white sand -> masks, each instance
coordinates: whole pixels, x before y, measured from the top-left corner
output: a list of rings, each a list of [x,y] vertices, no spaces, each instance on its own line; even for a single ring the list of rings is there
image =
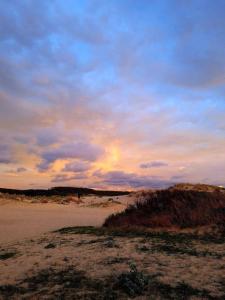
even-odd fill
[[[203,251],[214,253],[214,255],[188,255],[188,253],[170,253],[166,251],[139,251],[144,245],[148,249],[152,249],[166,245],[166,241],[159,239],[143,239],[143,237],[113,237],[116,247],[107,247],[108,236],[98,236],[86,234],[72,234],[46,233],[36,239],[14,242],[6,246],[2,252],[15,252],[17,255],[5,260],[0,260],[0,285],[18,284],[20,281],[33,276],[38,276],[40,271],[52,269],[57,272],[71,266],[76,270],[84,271],[87,278],[106,280],[111,277],[115,279],[120,273],[128,270],[130,261],[135,262],[137,268],[147,274],[155,276],[157,280],[171,286],[175,286],[182,282],[198,289],[206,289],[210,292],[212,296],[219,296],[223,299],[224,293],[222,289],[222,284],[225,280],[224,266],[225,266],[224,244],[207,243],[194,240],[190,243],[190,247],[199,254]],[[0,295],[0,299],[12,299],[16,300],[23,299],[54,299],[53,294],[57,286],[62,290],[62,285],[56,285],[52,286],[47,278],[45,282],[40,282],[39,289],[35,291],[27,289],[27,293],[23,296],[4,298]],[[180,243],[176,247],[186,250],[187,245]],[[46,246],[50,243],[56,247],[46,249]],[[145,300],[149,299],[149,295],[137,298]],[[43,291],[52,296],[49,298],[43,296]],[[188,299],[203,299],[201,296],[199,297],[191,297]],[[215,255],[223,255],[218,259]],[[157,297],[151,299],[163,299]],[[40,288],[45,285],[45,289]]]
[[[0,199],[0,244],[17,241],[26,238],[32,238],[38,236],[43,233],[68,226],[101,226],[106,217],[113,213],[124,209],[127,201],[126,196],[122,196],[118,198],[124,204],[115,204],[108,207],[90,207],[85,204],[81,206],[73,203],[66,205],[51,203],[41,204],[43,203],[34,204],[10,200]],[[102,197],[97,199],[100,203],[107,201],[108,197]],[[90,197],[87,197],[85,203],[90,204]]]

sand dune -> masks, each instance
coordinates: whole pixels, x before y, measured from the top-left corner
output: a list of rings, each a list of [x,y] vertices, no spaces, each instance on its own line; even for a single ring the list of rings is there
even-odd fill
[[[16,201],[12,199],[8,199],[4,198],[0,199],[0,243],[15,241],[26,238],[30,238],[38,236],[42,233],[66,226],[100,226],[104,221],[106,217],[115,212],[123,210],[127,202],[127,196],[120,196],[118,201],[114,203],[108,201],[109,197],[87,197],[83,199],[83,204],[79,205],[72,203],[65,205],[53,203],[32,203],[21,201]]]
[[[193,189],[184,189],[184,190],[173,188],[172,189],[162,190],[159,191],[146,193],[143,200],[138,202],[133,206],[126,210],[116,215],[111,216],[105,221],[105,226],[119,227],[140,226],[151,228],[172,228],[176,227],[177,229],[186,228],[196,228],[200,226],[224,226],[225,222],[225,195],[223,190],[217,190],[209,192],[202,191],[202,188],[200,191]]]
[[[140,202],[134,207],[126,210],[121,220],[133,211],[141,210],[148,218],[136,218],[136,224],[142,220],[151,220],[151,214],[146,209],[146,204],[154,211],[158,212],[159,220],[168,202],[170,208],[169,212],[175,214],[176,209],[181,207],[182,202],[186,205],[186,218],[191,214],[193,206],[198,212],[198,204],[202,202],[197,197],[180,197],[180,195],[205,196],[203,204],[209,203],[211,208],[223,206],[224,195],[208,193],[199,194],[193,191],[172,191],[163,191],[162,196],[169,195],[173,197],[157,197],[160,207],[150,201],[153,194],[149,191],[125,196],[107,197],[89,196],[79,199],[75,197],[65,198],[10,196],[0,195],[0,300],[37,299],[94,299],[98,300],[107,299],[154,299],[224,299],[225,275],[224,271],[225,261],[225,240],[223,235],[190,233],[157,231],[129,226],[128,228],[116,227],[80,227],[89,225],[100,226],[110,214],[123,211],[127,205],[133,203],[137,198]],[[118,215],[109,219],[118,221]],[[207,209],[206,205],[199,205],[204,208],[201,212]],[[69,226],[80,226],[76,227],[63,228]],[[61,228],[54,232],[49,232]]]

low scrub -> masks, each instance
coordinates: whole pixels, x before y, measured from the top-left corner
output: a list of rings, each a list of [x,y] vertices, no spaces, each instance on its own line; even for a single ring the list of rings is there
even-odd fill
[[[104,227],[125,227],[136,226],[153,228],[170,227],[175,227],[182,228],[202,226],[211,226],[216,224],[220,226],[225,223],[225,215],[224,211],[225,205],[225,193],[219,191],[211,192],[206,192],[190,190],[171,190],[170,189],[148,193],[142,201],[138,201],[133,205],[129,206],[125,211],[108,217],[104,223]]]
[[[128,295],[131,297],[140,296],[138,295],[143,295],[148,285],[149,279],[149,277],[144,274],[143,273],[138,271],[136,266],[133,262],[130,265],[130,270],[131,271],[120,274],[115,285],[116,288],[120,288],[122,290]]]
[[[4,260],[14,257],[16,254],[16,252],[0,252],[0,260]]]

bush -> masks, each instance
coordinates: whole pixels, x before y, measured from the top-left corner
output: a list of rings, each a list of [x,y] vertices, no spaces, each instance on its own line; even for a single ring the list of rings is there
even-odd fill
[[[138,227],[157,228],[162,227],[166,228],[175,227],[182,228],[202,226],[212,226],[218,224],[225,224],[225,193],[219,192],[206,192],[190,190],[172,190],[168,189],[149,193],[145,195],[145,198],[128,207],[123,211],[109,216],[105,221],[103,226],[111,228],[116,227],[124,228],[133,227]]]
[[[122,290],[131,297],[142,295],[145,290],[147,286],[149,281],[148,276],[144,275],[143,273],[138,271],[136,266],[133,262],[130,265],[130,271],[125,273],[120,274],[117,280],[116,287]]]

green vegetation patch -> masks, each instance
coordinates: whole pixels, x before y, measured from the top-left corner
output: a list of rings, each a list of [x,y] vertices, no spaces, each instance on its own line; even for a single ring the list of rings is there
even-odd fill
[[[78,226],[76,227],[65,227],[55,231],[53,232],[64,234],[88,234],[99,235],[103,235],[105,234],[105,230],[102,228],[95,227],[91,226]]]
[[[129,259],[131,258],[125,257],[110,257],[106,259],[103,262],[104,265],[108,265],[119,264],[126,263],[131,260]]]
[[[109,236],[130,238],[141,237],[148,239],[152,239],[161,240],[173,244],[181,243],[190,245],[191,241],[199,241],[205,243],[210,243],[221,244],[225,243],[225,236],[216,236],[208,235],[200,236],[196,234],[178,233],[171,233],[162,231],[154,232],[150,231],[145,228],[134,227],[124,228],[115,227],[115,228],[98,227],[88,226],[77,226],[75,227],[67,227],[56,230],[55,233],[66,234],[91,234],[97,236],[102,236],[106,235]]]
[[[142,252],[154,253],[157,252],[162,252],[166,253],[170,255],[179,254],[184,255],[188,255],[198,257],[212,257],[218,259],[220,259],[225,255],[217,253],[208,251],[198,251],[195,249],[188,247],[185,246],[187,245],[181,245],[181,244],[176,246],[172,244],[158,244],[156,245],[151,246],[145,245],[137,245],[136,250]]]
[[[151,292],[153,297],[149,299],[158,299],[177,300],[181,300],[198,299],[219,300],[223,300],[225,296],[219,297],[215,297],[210,295],[210,294],[207,290],[194,288],[191,286],[183,282],[181,282],[177,285],[176,286],[172,286],[168,284],[165,284],[153,278],[152,279],[148,287],[148,291],[150,294]],[[156,298],[156,294],[158,297],[160,298]],[[196,298],[191,298],[194,297]]]
[[[44,248],[46,249],[49,249],[56,248],[56,245],[52,243],[47,244]]]
[[[138,269],[134,263],[131,263],[128,271],[120,273],[114,276],[106,277],[100,279],[88,278],[85,272],[78,270],[72,266],[62,269],[56,269],[50,268],[42,270],[34,276],[26,278],[15,285],[4,285],[0,286],[0,291],[1,299],[5,300],[12,299],[40,299],[44,298],[53,299],[58,299],[101,300],[120,300],[139,297],[138,299],[150,299],[187,300],[192,298],[197,299],[222,300],[225,295],[220,297],[212,296],[206,289],[197,289],[183,282],[175,286],[168,285],[161,282],[154,276],[145,273]]]
[[[130,265],[130,271],[128,272],[123,273],[119,275],[114,286],[116,288],[118,288],[125,292],[125,293],[131,297],[139,296],[144,294],[147,288],[149,281],[149,277],[143,273],[137,270],[136,264],[132,263]]]
[[[0,252],[0,260],[5,260],[13,257],[18,253],[14,252]]]

